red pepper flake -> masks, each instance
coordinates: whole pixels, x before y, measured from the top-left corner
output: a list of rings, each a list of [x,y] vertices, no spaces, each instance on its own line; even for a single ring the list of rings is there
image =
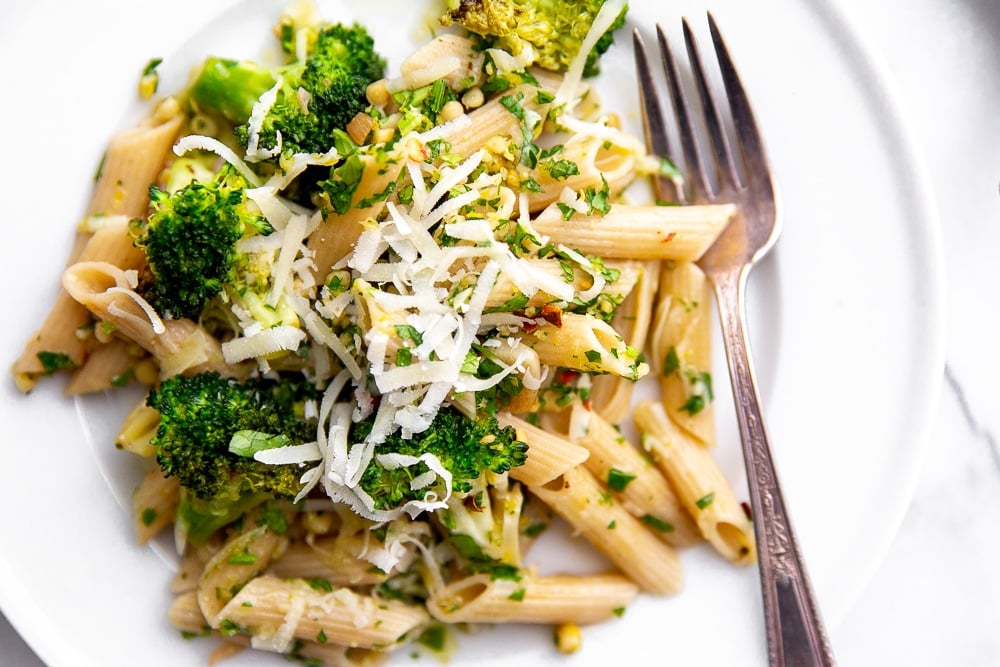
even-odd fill
[[[539,324],[534,320],[528,320],[523,323],[523,329],[525,333],[531,333],[535,331],[539,328]]]
[[[753,521],[752,514],[752,510],[750,505],[746,501],[742,501],[740,505],[748,521]]]
[[[540,317],[550,324],[560,329],[562,325],[562,312],[561,308],[553,304],[546,304],[541,308]]]
[[[556,376],[556,381],[562,384],[567,385],[573,383],[580,377],[580,372],[568,369],[561,369]]]
[[[676,232],[671,232],[667,234],[667,236],[660,242],[665,243],[667,243],[672,241],[675,237],[676,236]]]

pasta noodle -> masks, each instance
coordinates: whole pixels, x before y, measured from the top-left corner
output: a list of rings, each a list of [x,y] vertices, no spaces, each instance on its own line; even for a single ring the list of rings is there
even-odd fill
[[[751,523],[736,499],[731,487],[706,449],[672,422],[660,403],[642,402],[635,407],[635,417],[637,424],[642,431],[645,445],[671,482],[704,536],[723,556],[738,564],[747,564],[755,561],[756,551]]]

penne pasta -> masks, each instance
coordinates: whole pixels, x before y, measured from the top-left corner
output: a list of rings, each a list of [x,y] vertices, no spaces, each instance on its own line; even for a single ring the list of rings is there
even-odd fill
[[[683,584],[679,558],[673,548],[658,538],[623,506],[615,501],[608,491],[584,468],[578,466],[549,483],[538,486],[529,486],[529,490],[546,504],[597,549],[606,556],[643,590],[654,594],[670,594],[679,592]]]
[[[693,263],[683,261],[665,269],[662,275],[659,303],[656,308],[656,322],[649,346],[654,373],[659,377],[663,404],[672,420],[704,444],[710,446],[715,444],[715,423],[711,379],[712,357],[712,301],[711,288],[703,272]]]
[[[101,262],[85,262],[72,265],[63,275],[63,285],[67,293],[93,313],[96,317],[145,349],[159,362],[163,376],[168,377],[185,372],[216,371],[225,374],[240,374],[239,368],[225,364],[219,343],[198,325],[189,319],[163,320],[134,292],[124,271],[113,265]]]
[[[338,588],[329,592],[311,587],[305,580],[289,580],[263,575],[250,580],[219,613],[220,619],[247,630],[259,638],[277,640],[290,644],[293,639],[314,640],[322,633],[329,642],[355,648],[390,650],[408,635],[426,624],[430,618],[425,608],[393,600],[385,600],[356,593],[346,588]]]
[[[325,667],[373,667],[384,662],[382,654],[376,651],[348,647],[333,643],[316,641],[314,637],[314,641],[298,640],[289,655],[298,660],[317,661]],[[198,605],[196,593],[188,592],[177,596],[169,608],[167,616],[169,622],[186,636],[195,637],[210,634],[236,646],[249,648],[251,644],[251,637],[240,634],[234,634],[228,628],[226,633],[212,630],[208,625]]]
[[[619,615],[637,596],[638,589],[634,582],[620,575],[613,574],[593,575],[524,575],[519,580],[491,578],[488,574],[479,574],[455,581],[433,595],[427,602],[428,609],[435,618],[445,623],[536,623],[551,624],[566,623],[589,624],[607,621]]]
[[[677,206],[661,206],[612,204],[608,213],[601,215],[587,215],[575,214],[568,220],[564,220],[562,211],[555,207],[546,208],[533,222],[536,231],[548,237],[554,242],[576,249],[585,254],[609,258],[639,259],[643,260],[664,259],[683,261],[696,261],[712,244],[733,216],[736,209],[731,205]]]
[[[652,305],[655,298],[660,272],[660,262],[654,261],[642,262],[635,287],[624,300],[616,311],[611,325],[621,333],[628,346],[633,349],[645,349],[651,322]],[[592,384],[591,403],[603,418],[613,423],[620,422],[627,418],[631,406],[634,383],[619,376],[607,375],[594,378]]]
[[[23,390],[30,389],[39,375],[50,371],[43,359],[56,357],[64,360],[60,367],[77,369],[84,364],[88,350],[87,328],[93,319],[87,309],[64,290],[61,290],[38,332],[27,342],[21,355],[12,368]],[[142,251],[134,247],[128,229],[127,219],[120,219],[100,227],[94,234],[87,235],[79,257],[81,262],[103,262],[111,264],[121,270],[138,269],[145,265],[145,257]],[[81,393],[75,390],[67,393]]]
[[[617,429],[596,413],[586,412],[586,433],[577,440],[591,453],[583,465],[595,478],[604,482],[612,492],[612,496],[660,538],[676,546],[686,546],[700,541],[701,535],[689,516],[685,512],[667,481],[649,458],[623,437]],[[578,405],[573,410],[586,410]]]
[[[523,337],[524,342],[535,350],[543,364],[593,373],[608,373],[634,380],[638,379],[648,373],[648,366],[638,359],[638,350],[629,347],[614,328],[604,321],[588,315],[564,313],[559,323],[541,326]]]
[[[528,444],[528,455],[526,463],[510,470],[511,477],[529,486],[536,486],[549,483],[586,460],[588,453],[586,449],[567,440],[534,426],[520,418],[507,413],[498,413],[497,420],[501,426],[512,426],[517,430],[518,438]]]
[[[133,514],[137,539],[140,544],[144,544],[173,523],[180,495],[180,486],[177,478],[166,478],[158,468],[147,472],[132,498]]]
[[[637,426],[642,432],[644,445],[668,478],[705,538],[720,554],[737,564],[752,564],[757,557],[752,525],[708,450],[672,422],[659,402],[643,401],[636,406],[634,415]]]

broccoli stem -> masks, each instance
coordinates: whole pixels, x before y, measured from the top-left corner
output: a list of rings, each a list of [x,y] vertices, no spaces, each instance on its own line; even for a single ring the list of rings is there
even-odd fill
[[[275,84],[276,80],[271,72],[251,63],[215,57],[208,57],[205,62],[198,76],[189,89],[190,98],[201,110],[214,110],[233,123],[246,123],[258,98]]]

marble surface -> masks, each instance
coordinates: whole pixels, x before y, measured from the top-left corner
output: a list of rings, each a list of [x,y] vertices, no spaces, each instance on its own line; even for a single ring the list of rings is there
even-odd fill
[[[911,506],[884,560],[846,620],[830,632],[839,664],[986,667],[1000,664],[1000,571],[993,563],[1000,544],[1000,424],[993,409],[1000,392],[1000,348],[995,341],[995,327],[1000,320],[992,306],[993,287],[1000,284],[1000,265],[993,257],[1000,245],[1000,135],[996,111],[1000,108],[1000,3],[995,0],[841,0],[854,25],[882,55],[936,188],[946,263],[949,337],[944,382],[923,470]],[[8,667],[44,667],[9,624],[0,615],[0,663]]]

